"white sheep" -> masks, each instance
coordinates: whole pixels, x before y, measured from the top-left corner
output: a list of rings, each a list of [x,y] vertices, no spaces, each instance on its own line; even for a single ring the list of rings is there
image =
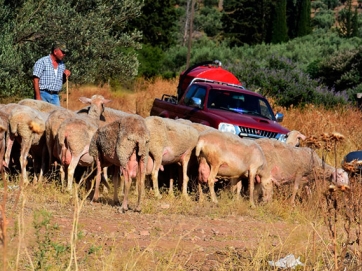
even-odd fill
[[[183,175],[182,194],[183,196],[188,197],[187,188],[189,179],[187,172],[188,165],[192,152],[197,144],[198,133],[196,129],[189,125],[187,125],[172,119],[168,119],[155,116],[146,117],[145,119],[147,127],[150,132],[149,155],[150,163],[154,163],[152,167],[151,175],[155,197],[161,198],[158,186],[158,178],[159,168],[163,169],[163,165],[167,165],[177,163],[181,163]]]
[[[292,196],[291,197],[291,203],[294,204],[297,191],[301,184],[314,180],[319,177],[325,177],[327,180],[337,184],[348,185],[349,183],[348,174],[341,168],[336,169],[336,168],[324,162],[313,149],[306,147],[295,147],[275,140],[265,139],[259,139],[256,141],[263,151],[267,161],[266,170],[270,173],[270,177],[273,183],[280,185],[292,182],[294,183]],[[269,194],[270,197],[273,194]]]
[[[30,151],[32,154],[35,170],[38,166],[38,160],[36,156],[45,159],[44,151],[45,141],[44,133],[45,129],[45,122],[48,115],[28,106],[17,105],[10,111],[9,118],[9,134],[6,145],[5,164],[9,164],[12,147],[15,139],[21,144],[20,162],[21,169],[22,183],[27,184],[29,183],[26,169],[27,161],[27,157]],[[39,182],[41,180],[44,169],[42,166],[39,177]],[[34,174],[34,181],[38,180]]]
[[[292,146],[299,146],[300,142],[300,140],[305,140],[306,138],[306,136],[300,132],[296,130],[292,130],[287,134],[287,138],[285,143]]]
[[[217,177],[225,179],[239,179],[243,176],[248,175],[249,181],[249,193],[251,206],[255,207],[254,198],[254,181],[260,182],[266,195],[272,188],[272,186],[268,172],[265,169],[267,163],[263,152],[258,144],[252,140],[240,138],[236,135],[229,133],[216,130],[208,130],[200,134],[196,148],[196,156],[200,158],[202,157],[207,164],[203,169],[200,163],[199,178],[199,195],[201,201],[203,197],[201,183],[203,182],[208,184],[211,196],[211,200],[216,203],[218,202],[216,196],[214,188],[214,183]]]
[[[97,169],[96,185],[93,200],[98,200],[99,194],[99,186],[101,178],[101,172],[104,167],[114,165],[115,170],[113,173],[114,195],[114,203],[118,203],[118,185],[119,181],[117,172],[122,171],[125,181],[125,186],[124,197],[121,209],[124,211],[128,210],[128,196],[132,179],[137,175],[138,197],[138,202],[136,210],[140,211],[141,198],[143,193],[145,176],[146,172],[147,159],[149,148],[150,135],[143,118],[134,114],[125,114],[123,117],[97,129],[91,141],[89,149],[89,154],[95,158]]]
[[[93,95],[91,98],[81,97],[80,101],[90,104],[87,115],[76,115],[75,117],[69,118],[62,122],[59,127],[57,132],[56,141],[57,146],[56,149],[58,150],[57,157],[61,162],[62,168],[66,171],[67,183],[67,190],[71,192],[75,168],[79,165],[88,167],[92,165],[93,161],[93,157],[89,155],[89,145],[92,137],[99,125],[99,119],[104,110],[104,104],[105,104],[111,101],[100,95]]]
[[[58,153],[57,146],[59,145],[55,144],[57,134],[59,127],[61,124],[63,122],[67,119],[75,118],[77,114],[73,111],[66,109],[62,107],[57,107],[57,109],[53,111],[49,114],[49,116],[46,121],[45,126],[46,144],[49,155],[49,163],[48,165],[50,169],[52,163],[54,162],[54,158],[56,158]],[[64,180],[64,176],[60,177]]]
[[[42,100],[29,99],[28,97],[28,99],[24,99],[18,102],[19,105],[23,105],[28,106],[42,112],[49,113],[60,108],[60,107]]]
[[[4,172],[3,171],[4,161],[5,152],[6,148],[6,133],[8,129],[8,114],[5,114],[7,113],[1,111],[1,108],[0,110],[0,173]]]

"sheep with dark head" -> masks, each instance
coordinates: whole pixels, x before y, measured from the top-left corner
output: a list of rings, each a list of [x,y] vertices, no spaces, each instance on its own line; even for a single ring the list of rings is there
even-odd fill
[[[150,135],[143,118],[137,115],[125,113],[125,116],[98,129],[92,138],[89,149],[89,154],[93,156],[96,162],[97,168],[96,186],[93,200],[98,200],[99,194],[99,186],[101,178],[101,174],[104,167],[114,165],[116,172],[113,173],[114,193],[114,202],[118,203],[118,186],[119,180],[117,172],[121,171],[125,180],[125,189],[123,202],[121,207],[123,211],[128,210],[128,196],[132,179],[137,176],[138,192],[138,203],[136,209],[139,212],[141,208],[141,199],[143,192],[149,146]]]

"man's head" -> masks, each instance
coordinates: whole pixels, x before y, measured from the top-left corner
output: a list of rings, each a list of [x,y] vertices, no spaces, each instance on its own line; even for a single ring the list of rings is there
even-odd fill
[[[57,60],[61,61],[64,57],[69,51],[67,48],[65,42],[55,41],[52,46],[52,53],[57,59]]]

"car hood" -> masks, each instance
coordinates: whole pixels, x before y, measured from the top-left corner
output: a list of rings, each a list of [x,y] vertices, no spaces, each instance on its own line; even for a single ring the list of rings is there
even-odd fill
[[[232,112],[224,110],[214,109],[208,109],[209,114],[213,114],[215,118],[217,118],[220,122],[224,122],[228,123],[242,127],[247,127],[256,129],[269,131],[286,134],[290,131],[279,124],[277,121],[253,115],[241,113]]]

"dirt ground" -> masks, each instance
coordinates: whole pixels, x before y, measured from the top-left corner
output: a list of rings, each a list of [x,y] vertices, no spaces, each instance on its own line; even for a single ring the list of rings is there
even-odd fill
[[[145,211],[138,213],[131,210],[125,213],[121,213],[118,208],[106,203],[92,203],[88,200],[85,201],[80,214],[78,227],[81,237],[77,242],[78,260],[88,256],[96,247],[105,253],[115,247],[120,247],[124,251],[138,250],[139,255],[145,255],[142,261],[148,267],[144,270],[160,270],[165,259],[178,267],[178,270],[219,270],[223,269],[234,270],[230,266],[236,261],[251,262],[253,253],[260,248],[262,241],[264,246],[267,242],[271,248],[280,246],[281,240],[285,240],[296,225],[281,221],[266,222],[252,217],[254,216],[236,214],[220,215],[217,210],[218,206],[212,207],[206,212],[203,205],[196,202],[188,203],[197,206],[190,212],[173,214],[172,210],[179,201],[165,199],[158,200],[153,199],[146,204]],[[13,212],[16,194],[16,190],[10,190],[8,204],[8,226],[7,232],[9,236],[8,248],[9,258],[14,257],[13,253],[20,242],[16,233],[19,226],[19,217],[24,216],[24,222],[25,242],[30,249],[37,249],[36,233],[33,224],[35,210],[45,210],[52,214],[50,225],[59,225],[53,237],[58,243],[69,244],[74,218],[74,207],[71,200],[65,202],[46,196],[50,199],[44,201],[32,193],[28,196],[24,205],[23,216],[19,212],[21,201]],[[133,197],[130,201],[130,208],[134,207],[137,197]],[[79,270],[91,270],[86,263]],[[134,270],[143,270],[143,266]],[[111,268],[106,270],[120,270]],[[240,266],[235,270],[240,270]]]

